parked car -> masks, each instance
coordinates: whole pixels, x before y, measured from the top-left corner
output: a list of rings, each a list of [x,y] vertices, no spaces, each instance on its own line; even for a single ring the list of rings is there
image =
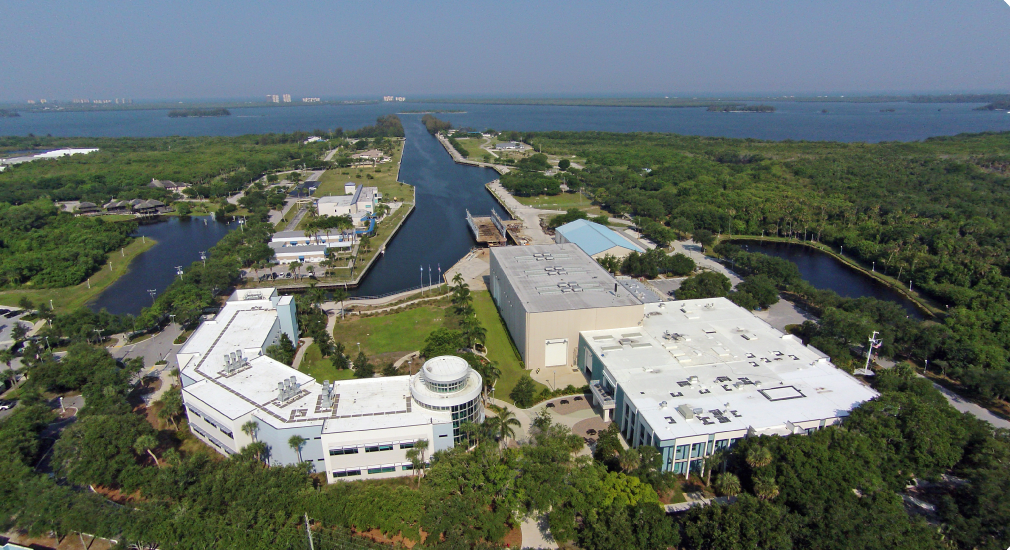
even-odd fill
[[[11,318],[16,317],[25,312],[18,310],[14,310],[4,314],[2,315],[6,318]]]
[[[17,405],[17,401],[12,401],[0,400],[0,411],[7,410],[12,408]]]

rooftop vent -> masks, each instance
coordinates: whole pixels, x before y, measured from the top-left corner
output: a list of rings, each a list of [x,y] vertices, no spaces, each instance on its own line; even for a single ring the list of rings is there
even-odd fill
[[[291,399],[299,393],[300,389],[300,385],[295,376],[291,376],[291,377],[280,382],[279,381],[277,387],[279,394],[277,400],[282,403]]]
[[[234,372],[248,364],[248,360],[243,357],[241,349],[234,352],[224,354],[225,368],[225,373],[229,374]]]

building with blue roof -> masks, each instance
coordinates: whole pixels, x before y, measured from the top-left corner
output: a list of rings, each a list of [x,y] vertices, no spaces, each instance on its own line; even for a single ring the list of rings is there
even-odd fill
[[[580,219],[561,226],[556,229],[555,242],[560,244],[565,243],[572,243],[577,245],[592,258],[599,259],[609,254],[617,258],[624,258],[632,252],[644,253],[643,249],[618,233],[602,225],[584,219]]]

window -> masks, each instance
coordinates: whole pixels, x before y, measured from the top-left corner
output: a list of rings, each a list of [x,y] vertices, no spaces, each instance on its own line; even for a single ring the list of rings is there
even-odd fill
[[[388,451],[393,450],[393,445],[390,443],[384,443],[382,444],[377,444],[369,445],[365,446],[365,452],[368,453],[375,452]]]
[[[590,375],[592,374],[592,364],[593,354],[590,348],[586,346],[584,354],[584,364],[585,372]]]
[[[415,442],[403,442],[399,444],[399,448],[402,449],[410,449],[414,447],[415,446]]]
[[[234,439],[233,433],[224,429],[219,427],[219,430],[225,435],[230,438]]]
[[[676,474],[681,474],[686,473],[687,467],[687,462],[678,462],[674,464],[673,472]]]
[[[704,454],[705,444],[703,443],[696,443],[691,446],[691,458],[695,458],[700,457]]]
[[[723,439],[725,440],[719,440],[715,442],[715,449],[723,449],[728,448],[729,444],[729,440],[727,439]]]
[[[202,414],[195,409],[191,407],[188,408],[190,413],[198,417],[203,417]]]
[[[394,472],[396,470],[395,466],[381,466],[377,467],[372,467],[367,470],[368,474],[376,474]]]
[[[356,447],[348,447],[344,448],[330,449],[329,453],[331,456],[336,456],[352,454],[357,454],[360,450]]]
[[[413,464],[405,464],[401,466],[401,471],[406,471],[413,470],[414,468]]]
[[[342,470],[334,471],[332,474],[334,478],[343,477],[357,476],[361,475],[361,469],[356,469],[354,470]]]
[[[681,445],[676,447],[675,456],[676,460],[686,459],[687,457],[689,445]]]

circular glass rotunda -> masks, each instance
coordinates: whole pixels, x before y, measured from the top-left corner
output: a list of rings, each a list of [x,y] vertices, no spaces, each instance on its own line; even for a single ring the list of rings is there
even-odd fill
[[[478,424],[484,421],[484,412],[481,400],[482,386],[482,379],[479,373],[472,369],[464,359],[454,356],[440,356],[427,360],[418,373],[413,376],[410,381],[411,394],[415,403],[428,410],[451,413],[453,425],[454,442],[458,442],[461,437],[459,427],[463,422],[470,421]]]

